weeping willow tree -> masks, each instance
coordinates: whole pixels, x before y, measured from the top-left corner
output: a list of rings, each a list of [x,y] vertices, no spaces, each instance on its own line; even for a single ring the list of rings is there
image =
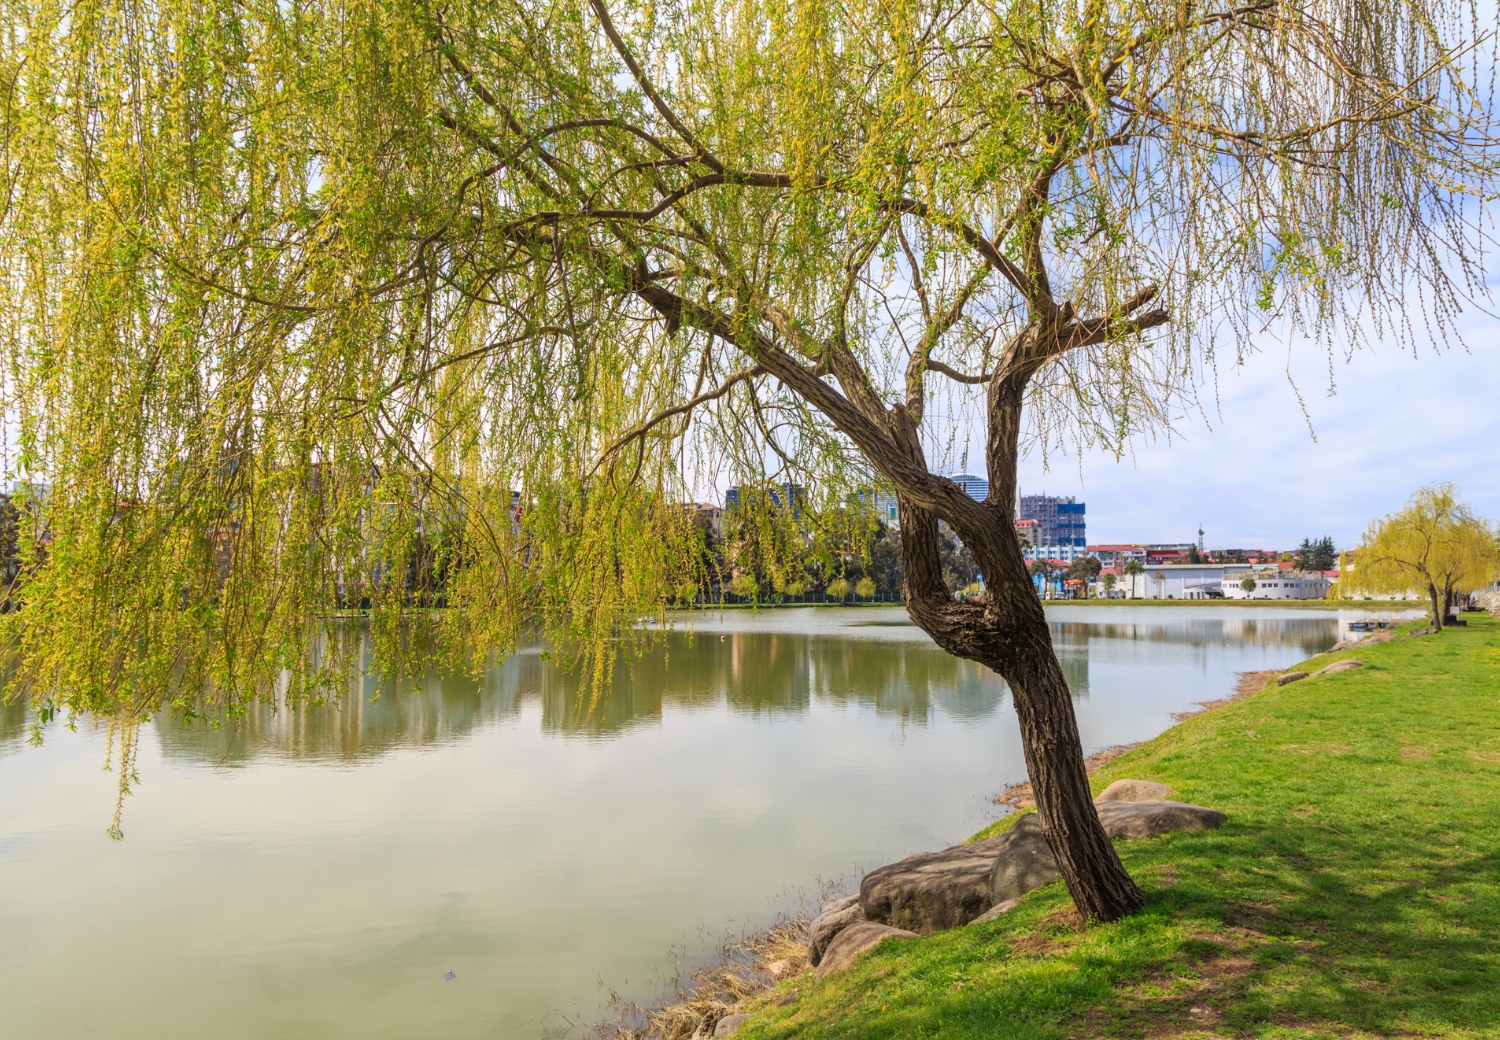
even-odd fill
[[[1414,590],[1427,594],[1434,632],[1441,631],[1459,596],[1486,588],[1500,576],[1500,536],[1489,522],[1477,516],[1461,498],[1457,487],[1449,483],[1418,489],[1401,510],[1373,522],[1355,553],[1357,564],[1347,579],[1352,589],[1360,593],[1406,594]]]
[[[1,0],[0,125],[6,184],[1,239],[6,461],[27,531],[6,629],[13,683],[41,712],[93,713],[129,728],[155,710],[210,716],[267,696],[317,697],[335,670],[339,610],[367,609],[387,655],[482,654],[534,626],[570,645],[595,647],[693,580],[691,526],[674,502],[719,480],[808,487],[805,522],[836,515],[852,489],[881,488],[897,497],[907,611],[944,650],[994,669],[1012,689],[1043,829],[1080,911],[1112,920],[1142,905],[1092,807],[1072,704],[1012,526],[1019,454],[1068,446],[1122,451],[1159,431],[1270,322],[1329,356],[1367,337],[1443,336],[1484,277],[1479,218],[1494,184],[1484,28],[1466,0],[1125,0],[590,0],[404,0]],[[967,421],[981,429],[990,496],[978,502],[933,470]],[[985,578],[983,595],[956,600],[942,580],[938,523],[958,533]]]

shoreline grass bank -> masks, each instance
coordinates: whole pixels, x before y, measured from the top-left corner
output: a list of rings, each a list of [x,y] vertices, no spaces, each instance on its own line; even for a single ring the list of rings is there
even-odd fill
[[[1072,600],[1048,599],[1042,601],[1044,607],[1068,607],[1089,606],[1112,607],[1249,607],[1259,609],[1278,608],[1330,610],[1409,611],[1427,609],[1423,601],[1292,599],[1118,599],[1089,598]],[[767,601],[758,603],[718,603],[689,607],[674,606],[667,608],[670,614],[710,614],[725,610],[756,610],[822,608],[905,608],[901,601],[802,602],[792,603]]]
[[[1122,776],[1169,783],[1173,797],[1223,810],[1230,816],[1224,828],[1119,844],[1121,857],[1148,895],[1144,911],[1120,923],[1080,927],[1060,881],[1029,894],[1015,911],[998,920],[879,947],[848,971],[817,983],[805,973],[746,1003],[752,1018],[734,1035],[741,1040],[836,1038],[1291,1037],[1500,1036],[1500,621],[1472,614],[1469,626],[1323,655],[1295,668],[1309,671],[1343,657],[1361,659],[1367,667],[1263,690],[1191,718],[1106,765],[1091,778],[1096,791]]]

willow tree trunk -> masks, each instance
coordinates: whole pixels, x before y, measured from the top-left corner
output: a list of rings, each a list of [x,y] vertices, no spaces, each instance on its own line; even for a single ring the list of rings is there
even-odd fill
[[[948,652],[983,664],[1004,678],[1011,691],[1021,731],[1026,762],[1042,828],[1075,904],[1084,918],[1108,921],[1130,915],[1142,907],[1144,895],[1128,875],[1100,821],[1092,799],[1071,695],[1053,648],[1049,625],[1030,578],[1014,525],[1014,497],[1022,380],[991,390],[990,466],[991,490],[982,510],[952,517],[959,535],[972,553],[986,582],[985,595],[957,602],[943,579],[936,515],[899,494],[904,589],[909,616]],[[898,408],[892,431],[914,462],[922,457],[914,425]]]
[[[1436,584],[1429,580],[1428,589],[1433,621],[1433,632],[1439,632],[1444,626],[1445,617],[1442,601]]]

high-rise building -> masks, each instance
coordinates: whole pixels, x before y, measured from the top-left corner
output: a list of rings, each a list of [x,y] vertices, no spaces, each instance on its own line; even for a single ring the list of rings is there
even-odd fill
[[[896,497],[889,493],[866,488],[857,492],[856,497],[859,502],[870,508],[875,515],[884,523],[893,527],[899,527],[899,511]]]
[[[1058,497],[1043,495],[1024,495],[1019,497],[1017,519],[1036,520],[1040,525],[1036,533],[1037,545],[1042,546],[1075,547],[1087,548],[1085,504],[1070,497]]]
[[[987,498],[989,490],[989,483],[987,479],[966,473],[951,474],[950,479],[974,500],[982,502]]]
[[[772,503],[780,509],[789,509],[795,515],[799,515],[807,497],[804,485],[790,483],[767,486],[764,493],[768,495]],[[744,504],[747,489],[736,486],[728,489],[725,494],[725,510],[732,510]]]

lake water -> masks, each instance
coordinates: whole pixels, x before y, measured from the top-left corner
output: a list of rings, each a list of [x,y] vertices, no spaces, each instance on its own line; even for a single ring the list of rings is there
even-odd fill
[[[729,931],[755,925],[827,880],[958,841],[998,815],[993,795],[1026,775],[1013,710],[1003,683],[977,666],[945,656],[896,609],[805,608],[703,618],[618,675],[612,693],[590,713],[570,680],[533,652],[498,663],[480,681],[449,679],[349,695],[341,708],[260,714],[231,732],[152,725],[141,737],[139,786],[127,805],[124,842],[105,837],[115,797],[99,730],[50,726],[43,748],[26,745],[23,709],[0,707],[0,1036],[124,1040],[325,1038],[458,1040],[578,1035],[612,990],[647,997]],[[1172,713],[1231,692],[1238,671],[1281,667],[1325,648],[1341,636],[1339,614],[1275,608],[1049,607],[1087,750],[1146,739],[1173,724]]]

